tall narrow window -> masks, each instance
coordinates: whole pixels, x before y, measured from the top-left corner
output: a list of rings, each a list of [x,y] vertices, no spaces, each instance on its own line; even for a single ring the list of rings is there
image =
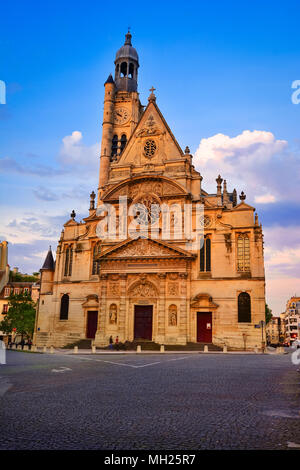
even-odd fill
[[[65,254],[65,263],[64,276],[71,276],[72,272],[72,261],[73,255],[72,248],[71,246],[67,248]]]
[[[121,137],[121,146],[120,153],[122,153],[125,147],[127,142],[127,138],[125,134],[124,133]]]
[[[97,256],[100,252],[101,248],[99,243],[98,243],[94,246],[93,251],[93,260],[92,273],[93,275],[98,274],[99,274],[100,270],[100,260],[99,262],[96,258]]]
[[[200,271],[203,272],[210,272],[211,270],[211,242],[210,238],[206,237],[204,240],[203,245],[200,250]]]
[[[69,296],[68,294],[64,294],[61,299],[60,314],[60,320],[68,320],[69,302]]]
[[[112,144],[111,155],[112,160],[116,157],[118,150],[118,136],[116,135],[114,135],[112,140]]]
[[[249,294],[245,292],[243,292],[239,294],[238,299],[238,322],[244,322],[251,323],[251,299]]]
[[[241,234],[238,236],[237,243],[237,270],[240,272],[249,272],[250,270],[250,242],[249,238],[247,234]]]

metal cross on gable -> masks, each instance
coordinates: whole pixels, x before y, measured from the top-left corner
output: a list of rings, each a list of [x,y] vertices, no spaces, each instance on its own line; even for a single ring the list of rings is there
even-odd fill
[[[152,93],[156,90],[153,86],[152,86],[153,87],[148,90]]]

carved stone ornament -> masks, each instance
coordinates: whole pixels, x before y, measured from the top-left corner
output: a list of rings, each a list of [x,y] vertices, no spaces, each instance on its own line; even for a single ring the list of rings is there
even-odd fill
[[[173,280],[177,280],[178,278],[178,274],[176,273],[170,273],[169,276],[170,279]]]
[[[134,243],[130,244],[122,249],[118,251],[118,257],[123,258],[121,257],[126,257],[130,256],[134,257],[149,256],[167,256],[171,254],[171,250],[161,245],[150,242],[146,239],[137,239]]]
[[[170,282],[168,285],[168,294],[174,296],[178,295],[178,289],[179,287],[177,282]]]
[[[153,116],[151,114],[145,123],[144,127],[136,133],[136,137],[146,137],[156,135],[158,135],[162,133],[162,131],[158,125],[157,124]]]
[[[153,284],[143,279],[142,281],[137,284],[136,284],[129,289],[129,293],[130,297],[137,297],[135,298],[141,297],[145,298],[149,297],[153,298],[157,297],[157,291]]]
[[[110,284],[109,282],[109,294],[116,297],[117,296],[119,295],[119,283],[115,282],[111,282]]]

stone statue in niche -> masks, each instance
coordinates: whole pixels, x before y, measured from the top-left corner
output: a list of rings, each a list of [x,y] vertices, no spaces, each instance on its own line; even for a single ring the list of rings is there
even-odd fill
[[[109,320],[110,324],[117,324],[117,306],[116,304],[112,304],[110,305],[109,314]]]
[[[225,243],[227,250],[227,251],[229,254],[232,250],[232,246],[231,235],[229,232],[228,234],[224,234]]]
[[[171,305],[169,308],[169,326],[177,326],[177,306],[175,305]]]

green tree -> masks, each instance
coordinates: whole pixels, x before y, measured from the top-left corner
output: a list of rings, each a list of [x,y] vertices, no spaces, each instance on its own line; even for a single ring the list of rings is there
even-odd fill
[[[265,318],[266,324],[268,324],[272,318],[273,314],[272,316],[272,310],[267,306],[269,305],[265,304]]]
[[[4,320],[0,324],[0,330],[7,334],[11,334],[14,330],[18,335],[19,333],[22,337],[32,337],[34,329],[36,309],[35,308],[36,306],[31,297],[30,293],[20,293],[22,294],[11,295],[8,299],[8,312],[5,316]]]

